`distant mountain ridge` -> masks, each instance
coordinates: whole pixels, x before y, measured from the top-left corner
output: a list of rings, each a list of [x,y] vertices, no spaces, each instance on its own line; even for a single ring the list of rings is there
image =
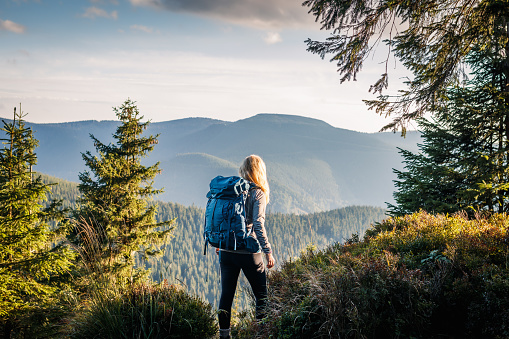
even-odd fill
[[[274,114],[259,114],[252,117],[232,122],[203,118],[191,118],[151,123],[147,129],[146,134],[160,134],[154,150],[144,162],[151,164],[160,161],[162,170],[155,182],[155,187],[165,187],[165,192],[157,199],[188,205],[205,206],[209,180],[217,175],[235,175],[242,160],[249,154],[258,154],[266,160],[271,191],[271,202],[268,209],[274,212],[286,212],[303,213],[329,210],[350,205],[368,205],[385,207],[385,202],[392,201],[394,175],[391,168],[402,168],[401,159],[397,152],[397,146],[407,149],[415,150],[420,137],[418,132],[408,132],[406,139],[391,133],[362,133],[334,127],[322,121],[298,116]],[[78,181],[78,173],[86,170],[80,152],[95,151],[89,133],[105,143],[112,142],[112,134],[120,122],[112,121],[81,121],[77,122],[42,124],[29,123],[39,141],[37,171],[72,181]]]

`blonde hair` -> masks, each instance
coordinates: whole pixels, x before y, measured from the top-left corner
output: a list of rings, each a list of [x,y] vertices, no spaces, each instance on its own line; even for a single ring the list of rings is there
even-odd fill
[[[266,196],[266,201],[268,204],[269,200],[270,190],[267,178],[266,171],[266,167],[264,162],[261,157],[255,155],[251,155],[246,157],[241,166],[239,170],[240,176],[247,180],[252,182],[262,189]]]

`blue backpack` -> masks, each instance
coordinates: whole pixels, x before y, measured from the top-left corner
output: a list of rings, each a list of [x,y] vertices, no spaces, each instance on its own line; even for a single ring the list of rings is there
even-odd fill
[[[256,188],[254,184],[238,176],[225,177],[221,176],[216,176],[210,183],[210,190],[207,194],[208,201],[205,212],[204,239],[205,239],[204,254],[206,254],[207,245],[209,244],[217,248],[228,250],[245,250],[252,253],[256,253],[260,250],[260,246],[257,240],[251,234],[252,230],[246,231],[246,218],[245,205],[248,194],[250,188]]]

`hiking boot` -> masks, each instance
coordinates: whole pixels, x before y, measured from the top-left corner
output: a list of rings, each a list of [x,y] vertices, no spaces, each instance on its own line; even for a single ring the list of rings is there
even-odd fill
[[[229,339],[231,338],[230,333],[230,329],[219,329],[219,338],[222,339]]]

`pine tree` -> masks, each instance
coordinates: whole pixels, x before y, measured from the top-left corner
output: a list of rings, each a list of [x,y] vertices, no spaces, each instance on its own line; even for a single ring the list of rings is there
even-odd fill
[[[406,162],[406,171],[395,171],[399,180],[394,182],[398,190],[394,195],[398,206],[389,205],[393,214],[402,214],[411,213],[422,209],[432,212],[449,213],[465,209],[473,211],[509,212],[508,194],[509,186],[509,151],[506,117],[509,113],[509,103],[504,93],[507,80],[504,73],[497,71],[505,60],[497,51],[479,50],[473,52],[468,59],[474,76],[464,87],[454,87],[449,89],[445,98],[435,107],[433,120],[420,120],[420,126],[423,130],[424,143],[420,147],[420,154],[400,150]]]
[[[93,155],[88,151],[82,154],[84,161],[91,172],[85,171],[79,175],[80,182],[79,189],[82,194],[81,207],[77,214],[92,224],[101,240],[101,267],[107,272],[124,279],[138,279],[144,277],[146,273],[143,268],[134,269],[135,255],[140,253],[144,258],[160,253],[158,246],[168,238],[171,232],[170,221],[155,222],[156,205],[148,206],[147,199],[162,191],[153,188],[153,180],[159,171],[159,163],[149,166],[141,165],[141,159],[147,156],[157,142],[157,136],[142,137],[142,134],[150,122],[142,122],[143,116],[141,116],[134,102],[128,99],[119,107],[113,109],[121,123],[114,134],[115,144],[104,144],[91,134],[98,155]]]
[[[451,213],[460,210],[458,192],[463,188],[464,174],[457,171],[457,160],[455,148],[458,144],[455,136],[448,131],[432,121],[418,120],[424,142],[418,145],[420,152],[415,154],[409,151],[399,148],[400,152],[404,159],[405,171],[394,170],[399,180],[395,180],[396,191],[394,195],[397,205],[387,204],[391,214],[396,215],[410,214],[421,209],[434,213]]]
[[[385,65],[381,78],[371,86],[370,91],[381,94],[377,100],[366,100],[367,105],[380,114],[394,118],[384,129],[405,128],[407,122],[422,116],[433,108],[442,98],[448,88],[461,84],[466,60],[474,49],[498,52],[503,61],[495,71],[504,74],[501,96],[509,98],[509,6],[507,0],[371,0],[307,0],[302,4],[310,8],[310,12],[322,25],[322,29],[331,30],[333,34],[325,41],[317,41],[307,40],[308,50],[323,57],[331,54],[343,81],[355,79],[365,60],[376,50],[381,48],[379,42],[383,40],[387,46]],[[413,78],[406,81],[407,88],[392,97],[383,93],[388,86],[390,55],[395,55],[413,74]],[[505,129],[509,134],[509,113],[504,118]]]
[[[3,337],[9,338],[11,333],[25,317],[49,304],[58,291],[58,280],[71,269],[73,256],[71,252],[63,242],[67,229],[63,227],[50,226],[47,222],[62,220],[65,212],[59,209],[59,202],[52,202],[46,209],[41,206],[50,190],[48,185],[43,183],[39,176],[35,176],[32,170],[38,159],[34,151],[38,143],[31,129],[25,126],[22,112],[17,113],[14,108],[14,119],[10,122],[3,121],[3,131],[6,137],[3,141],[4,147],[0,152],[0,324]]]

